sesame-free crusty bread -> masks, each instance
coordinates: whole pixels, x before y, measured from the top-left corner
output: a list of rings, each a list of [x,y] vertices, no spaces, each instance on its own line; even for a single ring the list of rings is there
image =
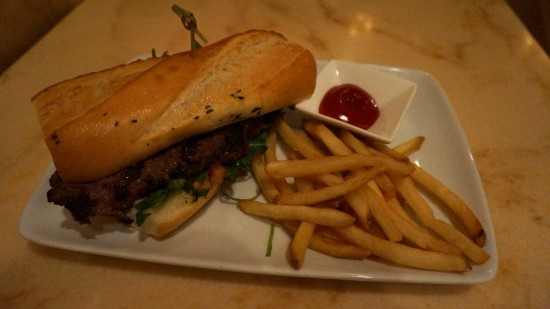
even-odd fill
[[[194,56],[187,52],[164,57],[138,61],[106,70],[77,77],[47,88],[35,96],[32,101],[36,108],[45,139],[59,174],[65,182],[76,183],[92,181],[108,175],[146,158],[159,151],[186,138],[207,132],[230,123],[270,112],[300,101],[310,96],[315,88],[316,68],[312,54],[301,46],[289,42],[281,35],[274,32],[252,30],[228,38],[195,51]]]

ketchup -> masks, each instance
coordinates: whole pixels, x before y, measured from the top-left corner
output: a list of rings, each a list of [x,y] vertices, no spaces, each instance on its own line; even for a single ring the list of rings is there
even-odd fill
[[[380,114],[377,104],[371,95],[361,88],[352,84],[344,84],[334,87],[327,91],[322,100],[319,107],[319,112],[322,114],[364,129],[371,127],[378,118]]]

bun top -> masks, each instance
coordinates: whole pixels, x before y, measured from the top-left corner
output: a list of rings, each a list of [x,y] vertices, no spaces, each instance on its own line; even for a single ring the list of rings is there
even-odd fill
[[[196,51],[194,56],[186,52],[160,58],[152,58],[77,77],[46,88],[31,100],[37,110],[45,140],[61,178],[68,183],[89,182],[112,174],[188,137],[204,133],[237,121],[262,115],[300,101],[310,96],[315,88],[316,74],[315,60],[309,51],[296,44],[290,43],[281,35],[274,32],[253,30],[235,35]]]

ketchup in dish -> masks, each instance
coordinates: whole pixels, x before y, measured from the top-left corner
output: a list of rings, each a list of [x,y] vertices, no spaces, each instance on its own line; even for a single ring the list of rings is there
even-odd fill
[[[319,112],[324,115],[331,117],[363,129],[367,129],[372,126],[379,116],[380,112],[376,102],[371,95],[361,88],[352,84],[344,84],[334,87],[327,91],[322,100],[319,107]]]

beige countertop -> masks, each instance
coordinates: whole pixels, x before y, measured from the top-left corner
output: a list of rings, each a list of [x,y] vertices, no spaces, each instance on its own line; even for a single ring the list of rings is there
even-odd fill
[[[495,230],[499,259],[498,273],[492,281],[474,285],[443,285],[365,282],[295,278],[237,273],[157,264],[78,253],[32,244],[19,235],[18,226],[22,213],[51,159],[42,139],[30,98],[44,87],[76,75],[113,66],[151,50],[177,52],[188,48],[188,36],[170,10],[173,1],[90,1],[83,3],[0,77],[0,131],[5,138],[0,149],[0,208],[3,212],[0,232],[3,236],[0,252],[0,308],[17,308],[186,307],[210,307],[245,308],[289,306],[302,308],[325,307],[469,307],[548,308],[550,280],[550,189],[550,60],[503,1],[352,1],[327,3],[323,1],[187,1],[178,3],[194,12],[202,31],[212,43],[231,34],[254,28],[276,30],[311,50],[317,59],[338,59],[416,69],[428,72],[438,80],[449,98],[470,144],[484,187]]]

